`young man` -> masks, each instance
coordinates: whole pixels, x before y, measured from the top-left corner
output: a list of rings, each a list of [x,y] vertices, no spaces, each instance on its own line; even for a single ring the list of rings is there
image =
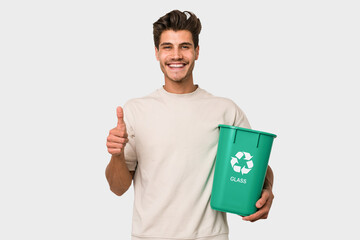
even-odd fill
[[[247,118],[238,106],[231,100],[214,96],[194,84],[192,72],[199,55],[198,36],[201,29],[201,22],[194,14],[175,10],[160,18],[153,26],[155,53],[165,78],[165,85],[148,96],[128,101],[124,106],[124,111],[121,107],[117,108],[118,125],[110,131],[107,141],[108,152],[113,155],[106,170],[106,176],[112,191],[119,196],[126,192],[134,180],[134,202],[132,236],[133,240],[195,239],[208,240],[228,240],[228,230],[226,213],[212,210],[210,206],[210,199],[219,132],[218,125],[224,124],[250,128]],[[254,221],[267,218],[273,199],[272,187],[273,177],[272,171],[269,166],[262,195],[256,205],[259,209],[255,214],[242,218],[248,221]]]

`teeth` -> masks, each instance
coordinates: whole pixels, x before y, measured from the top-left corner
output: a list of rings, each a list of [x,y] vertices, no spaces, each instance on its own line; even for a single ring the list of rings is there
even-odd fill
[[[170,64],[169,66],[171,67],[178,68],[185,66],[182,64]]]

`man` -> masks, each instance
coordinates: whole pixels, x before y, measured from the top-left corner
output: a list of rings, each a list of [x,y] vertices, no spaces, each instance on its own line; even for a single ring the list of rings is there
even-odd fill
[[[208,240],[228,240],[228,228],[226,214],[210,208],[210,199],[219,132],[218,125],[224,124],[250,128],[247,118],[238,106],[231,100],[214,96],[194,84],[192,72],[199,55],[198,36],[201,29],[201,22],[193,13],[174,10],[159,19],[153,26],[155,53],[165,79],[165,85],[148,96],[128,101],[124,106],[124,111],[121,107],[117,108],[118,125],[110,131],[107,141],[108,152],[113,155],[105,172],[111,191],[120,196],[125,193],[134,180],[134,201],[132,235],[133,240],[195,239]],[[262,195],[256,205],[260,209],[252,215],[243,218],[243,220],[252,221],[267,218],[273,199],[272,189],[273,175],[269,166]]]

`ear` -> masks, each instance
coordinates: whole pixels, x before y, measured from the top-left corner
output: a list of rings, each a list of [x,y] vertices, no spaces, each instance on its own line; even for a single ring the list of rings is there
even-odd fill
[[[158,54],[159,56],[159,51],[155,45],[155,54],[157,61],[159,61],[159,57]]]
[[[199,56],[199,45],[198,45],[195,50],[195,60],[197,60]]]

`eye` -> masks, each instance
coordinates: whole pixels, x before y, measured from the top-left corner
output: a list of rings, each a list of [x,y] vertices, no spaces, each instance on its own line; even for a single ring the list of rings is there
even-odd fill
[[[183,45],[185,46],[182,46],[183,49],[189,49],[189,46]]]

